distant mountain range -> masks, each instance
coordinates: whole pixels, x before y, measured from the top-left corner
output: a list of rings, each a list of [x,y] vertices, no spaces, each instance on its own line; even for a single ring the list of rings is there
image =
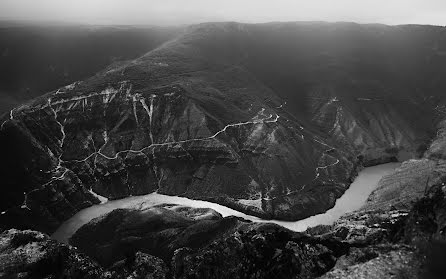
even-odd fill
[[[179,32],[180,28],[142,27],[122,26],[111,27],[107,26],[80,26],[52,23],[40,24],[0,21],[0,113],[7,111],[18,104],[54,89],[88,77],[112,63],[120,62],[137,57],[169,40]]]

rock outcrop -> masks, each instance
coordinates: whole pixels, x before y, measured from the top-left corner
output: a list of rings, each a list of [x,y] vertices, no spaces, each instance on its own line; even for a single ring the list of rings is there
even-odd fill
[[[235,231],[247,221],[234,217],[223,218],[217,213],[211,210],[187,208],[183,207],[178,211],[178,207],[166,205],[146,208],[141,210],[121,209],[114,210],[110,213],[95,219],[80,228],[70,239],[70,243],[83,251],[103,265],[108,266],[117,261],[124,259],[128,255],[139,251],[159,257],[169,263],[175,250],[184,247],[198,249],[207,245],[221,236]]]
[[[308,230],[309,234],[326,239],[336,240],[348,243],[350,247],[350,251],[338,259],[336,264],[331,271],[320,278],[443,278],[445,270],[444,265],[437,259],[445,257],[444,249],[446,241],[445,232],[446,225],[445,212],[446,208],[445,187],[437,184],[433,186],[409,208],[405,211],[398,210],[390,211],[384,209],[366,210],[359,211],[343,217],[332,226],[320,226]]]
[[[405,161],[395,172],[383,178],[379,183],[378,188],[370,195],[364,209],[374,210],[377,209],[385,209],[389,210],[394,209],[409,210],[417,200],[425,196],[432,186],[446,183],[446,162],[444,159],[444,145],[446,144],[445,121],[441,121],[438,125],[436,135],[428,146],[422,158]]]
[[[130,256],[121,262],[117,262],[107,270],[106,270],[89,257],[81,253],[75,248],[52,240],[46,235],[39,232],[27,230],[23,231],[11,229],[0,234],[0,278],[66,278],[111,279],[127,278],[144,279],[161,279],[168,278],[168,270],[163,261],[155,257],[141,253],[137,253]]]
[[[78,253],[75,248],[58,243],[42,233],[27,230],[23,231],[13,230],[5,231],[0,234],[0,277],[5,278],[99,278],[102,271],[101,267],[82,254]]]

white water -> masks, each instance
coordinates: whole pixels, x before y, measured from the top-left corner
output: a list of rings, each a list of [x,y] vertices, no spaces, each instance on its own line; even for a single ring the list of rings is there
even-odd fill
[[[224,217],[233,215],[256,222],[272,222],[283,226],[294,231],[303,231],[310,227],[322,224],[331,224],[344,214],[359,209],[364,203],[370,194],[377,186],[380,179],[385,175],[389,174],[401,164],[398,163],[390,163],[367,168],[360,172],[358,176],[342,197],[337,200],[335,206],[325,213],[317,215],[298,221],[291,221],[265,220],[249,215],[240,212],[221,205],[209,202],[180,197],[163,195],[154,193],[143,196],[136,196],[118,200],[111,201],[101,204],[92,206],[81,211],[63,223],[51,237],[55,239],[67,243],[69,238],[74,234],[76,230],[93,219],[118,208],[144,208],[165,203],[180,205],[199,208],[211,208],[218,212]]]

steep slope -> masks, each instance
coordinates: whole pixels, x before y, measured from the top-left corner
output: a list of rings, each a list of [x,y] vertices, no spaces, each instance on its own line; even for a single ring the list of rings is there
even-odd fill
[[[73,173],[81,184],[77,185],[83,195],[90,196],[86,188],[111,199],[151,192],[157,190],[162,193],[177,194],[206,199],[216,199],[222,203],[237,206],[262,216],[299,217],[316,212],[318,208],[330,206],[346,187],[352,165],[344,156],[336,151],[326,154],[327,145],[322,142],[313,147],[318,137],[304,131],[297,138],[294,131],[298,129],[298,125],[292,123],[285,125],[287,119],[263,100],[263,95],[269,94],[275,98],[270,91],[256,84],[248,92],[259,90],[254,96],[247,93],[232,95],[216,88],[199,89],[210,84],[197,81],[187,84],[182,77],[171,85],[157,87],[157,81],[147,78],[112,83],[116,77],[121,78],[121,71],[110,74],[101,75],[74,87],[52,93],[24,106],[11,111],[10,118],[3,125],[2,134],[6,140],[23,127],[33,138],[31,142],[47,152],[48,160],[26,169],[35,172],[21,178],[46,181],[32,186],[17,180],[16,175],[11,178],[11,188],[15,190],[15,197],[5,199],[5,204],[22,203],[25,198],[31,207],[35,198],[38,205],[47,204],[46,197],[29,195],[37,186],[42,191],[54,184],[72,184],[69,176]],[[332,193],[315,199],[312,194],[322,189],[305,188],[304,183],[311,185],[321,175],[326,176],[328,168],[339,176],[337,182],[327,186],[323,191]],[[238,70],[238,80],[217,80],[225,84],[243,82],[250,77]],[[255,206],[236,205],[234,198],[246,200],[256,199]],[[122,70],[134,72],[136,65]],[[287,207],[275,209],[280,203]],[[206,71],[210,80],[216,79]],[[177,77],[172,73],[165,79]],[[10,211],[6,208],[4,216],[8,216]],[[290,207],[295,207],[294,213],[289,211]],[[60,208],[53,209],[61,214]],[[272,200],[279,196],[282,200]]]
[[[444,155],[444,147],[446,142],[445,125],[444,119],[438,125],[437,134],[431,142],[423,157],[419,159],[415,159],[404,162],[400,168],[394,173],[383,178],[380,182],[377,189],[371,194],[365,207],[370,210],[395,208],[405,210],[411,207],[414,202],[422,197],[429,191],[432,186],[440,184],[444,185],[446,181],[446,163]]]
[[[114,199],[158,191],[162,193],[215,201],[261,217],[294,220],[321,212],[333,206],[336,199],[343,193],[362,166],[397,160],[402,157],[415,157],[422,154],[442,117],[434,108],[443,99],[439,92],[443,85],[437,74],[426,80],[411,80],[426,55],[440,55],[445,29],[429,27],[397,27],[315,23],[251,25],[232,23],[211,23],[192,27],[179,37],[135,60],[108,68],[87,80],[54,91],[10,111],[2,121],[0,136],[2,152],[7,155],[1,161],[6,195],[1,197],[1,223],[5,226],[29,227],[51,232],[64,220],[82,208],[98,201],[95,194]],[[393,36],[412,39],[410,44],[405,40],[382,43]],[[404,55],[398,59],[388,60],[402,48]],[[398,70],[384,73],[380,71],[393,67]],[[328,67],[334,58],[338,67]],[[435,70],[444,70],[442,65],[435,65]],[[413,56],[420,48],[424,51],[420,54]],[[315,65],[324,71],[315,70]]]
[[[0,91],[0,114],[23,102],[70,83],[87,78],[113,63],[121,63],[126,60],[135,58],[160,45],[175,36],[180,28],[143,27],[129,26],[80,26],[65,24],[53,24],[12,23],[0,21]]]
[[[361,151],[391,148],[403,148],[415,153],[420,145],[427,145],[427,138],[432,137],[438,120],[434,108],[443,101],[443,91],[446,87],[441,77],[445,72],[443,52],[445,45],[446,33],[444,28],[425,26],[403,26],[361,25],[350,23],[331,24],[327,23],[307,22],[309,23],[283,23],[250,25],[231,23],[204,24],[199,26],[193,34],[187,37],[186,42],[192,45],[208,60],[242,67],[247,70],[284,100],[284,108],[304,123],[310,122],[308,126],[317,128]]]

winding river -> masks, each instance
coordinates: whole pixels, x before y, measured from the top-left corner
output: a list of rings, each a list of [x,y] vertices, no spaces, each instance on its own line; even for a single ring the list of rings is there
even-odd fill
[[[84,209],[80,211],[62,224],[52,236],[55,239],[67,243],[69,238],[82,226],[95,218],[119,208],[138,208],[142,206],[146,207],[166,203],[199,208],[211,208],[218,212],[224,217],[231,215],[241,217],[256,222],[272,222],[283,226],[294,231],[303,231],[310,227],[322,224],[326,225],[331,224],[344,214],[359,209],[365,202],[370,194],[377,186],[380,179],[384,176],[390,173],[400,165],[400,163],[389,163],[385,164],[366,168],[360,172],[358,176],[342,197],[337,200],[333,208],[322,214],[317,215],[298,221],[289,221],[265,220],[249,215],[243,213],[218,204],[204,201],[190,199],[182,197],[170,196],[153,193],[147,195],[130,197],[118,200],[110,201]]]

